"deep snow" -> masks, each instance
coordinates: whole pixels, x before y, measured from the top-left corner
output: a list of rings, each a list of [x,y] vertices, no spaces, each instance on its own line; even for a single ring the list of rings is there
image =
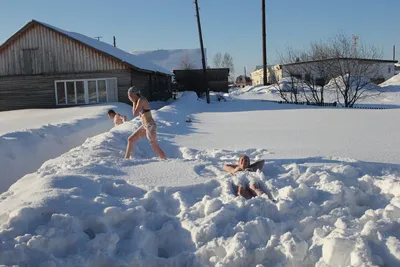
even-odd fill
[[[57,158],[48,161],[36,172],[22,178],[0,197],[0,264],[28,266],[255,266],[316,266],[322,267],[345,266],[398,266],[400,262],[400,161],[397,154],[389,153],[400,149],[397,136],[389,131],[399,132],[399,127],[392,119],[399,116],[399,110],[376,111],[327,109],[274,104],[258,101],[233,98],[227,102],[214,102],[210,105],[198,100],[194,94],[187,93],[173,104],[153,113],[158,124],[160,144],[169,158],[166,162],[158,160],[146,140],[138,141],[132,160],[122,160],[127,136],[141,124],[136,119],[108,132],[88,139],[80,146]],[[227,175],[221,170],[224,162],[233,162],[244,152],[253,160],[266,159],[266,164],[262,173]],[[275,205],[265,196],[248,200],[232,195],[231,184],[240,180],[244,182],[257,181],[279,200]],[[192,118],[192,123],[184,122],[188,115]]]
[[[112,121],[107,116],[107,110],[112,109],[126,115],[128,119],[132,119],[131,106],[121,103],[111,103],[107,104],[55,109],[32,109],[12,111],[0,112],[0,168],[1,172],[0,177],[0,192],[6,191],[10,185],[26,174],[36,171],[46,160],[57,157],[71,149],[83,143],[87,138],[109,130],[113,125]]]

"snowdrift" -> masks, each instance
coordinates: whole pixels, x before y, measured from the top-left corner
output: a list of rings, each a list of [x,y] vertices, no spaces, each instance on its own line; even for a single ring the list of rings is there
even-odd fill
[[[207,105],[193,93],[184,95],[173,104],[154,112],[159,128],[160,144],[170,158],[166,161],[157,160],[145,139],[138,143],[132,160],[122,160],[127,136],[141,124],[135,119],[106,133],[87,139],[84,143],[59,157],[48,161],[36,172],[25,176],[0,196],[0,264],[26,266],[239,266],[316,266],[320,267],[347,266],[398,266],[400,262],[400,165],[362,162],[343,158],[321,157],[297,159],[268,159],[271,152],[264,149],[251,149],[236,151],[217,149],[196,149],[179,146],[172,135],[187,135],[196,130],[197,115],[210,109],[222,109],[233,104],[224,102]],[[232,177],[221,172],[223,161],[233,161],[243,152],[255,160],[263,158],[267,160],[263,173],[245,173]],[[264,196],[246,200],[233,194],[231,185],[239,181],[243,183],[256,182],[269,191],[279,200],[276,204]],[[144,172],[154,174],[153,180],[140,180]],[[193,124],[184,121],[188,114],[193,116]]]
[[[4,112],[0,112],[3,117],[0,121],[2,125],[0,131],[4,131],[0,138],[0,168],[1,172],[0,179],[0,192],[6,191],[10,185],[26,174],[30,173],[36,170],[47,160],[58,156],[74,147],[83,143],[87,138],[109,130],[113,126],[112,122],[107,116],[107,110],[112,108],[118,112],[125,113],[128,118],[132,118],[131,106],[121,103],[116,104],[93,106],[76,107],[67,109],[45,110],[27,110]]]

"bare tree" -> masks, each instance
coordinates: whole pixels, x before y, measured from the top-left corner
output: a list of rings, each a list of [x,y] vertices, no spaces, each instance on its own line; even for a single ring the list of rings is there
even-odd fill
[[[352,107],[358,102],[367,98],[375,97],[380,94],[378,87],[373,85],[371,81],[380,79],[380,64],[375,61],[382,58],[382,51],[373,46],[368,46],[361,44],[355,47],[351,37],[344,34],[338,34],[329,42],[329,48],[331,55],[331,60],[328,61],[331,75],[334,77],[330,85],[336,89],[337,101],[342,105],[346,107]]]
[[[193,62],[189,57],[190,56],[186,55],[181,58],[180,69],[187,70],[191,69],[195,69],[196,67],[196,66]]]
[[[270,75],[270,82],[272,82],[272,85],[275,90],[277,90],[280,96],[285,102],[290,103],[297,103],[300,101],[301,97],[300,93],[301,91],[301,80],[296,77],[293,75],[291,75],[287,78],[280,80],[277,74],[278,71],[273,71]]]
[[[234,65],[232,56],[228,53],[226,52],[223,56],[221,64],[221,67],[225,68],[229,68],[230,69],[230,73],[233,73],[234,71]]]
[[[369,97],[374,97],[380,93],[371,82],[380,78],[380,64],[375,61],[381,58],[382,54],[379,50],[374,47],[368,47],[364,45],[354,46],[352,38],[343,34],[339,34],[327,42],[323,43],[311,43],[310,47],[305,51],[299,52],[289,49],[281,57],[283,77],[287,80],[285,86],[280,86],[284,91],[282,98],[286,101],[293,99],[299,99],[298,94],[301,94],[305,101],[318,105],[323,105],[325,101],[325,93],[329,90],[336,93],[337,102],[346,107],[352,107],[359,101]],[[286,95],[288,84],[292,92],[290,98]],[[295,78],[299,80],[294,83]]]
[[[291,49],[288,49],[286,54],[282,61],[285,63],[283,69],[285,76],[292,77],[299,79],[297,91],[302,94],[306,102],[317,105],[323,105],[325,100],[325,87],[330,78],[329,64],[328,64],[327,60],[330,56],[327,50],[323,44],[312,43],[310,49],[303,52],[296,52]]]
[[[215,54],[213,58],[213,64],[215,68],[221,68],[222,64],[222,57],[223,57],[221,52],[219,52]]]

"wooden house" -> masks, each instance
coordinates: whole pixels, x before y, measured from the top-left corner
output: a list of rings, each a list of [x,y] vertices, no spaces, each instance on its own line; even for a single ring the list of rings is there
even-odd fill
[[[144,60],[111,45],[78,33],[69,32],[44,23],[32,20],[0,46],[0,110],[9,110],[27,108],[49,108],[119,101],[129,103],[127,96],[127,89],[134,85],[140,87],[143,95],[151,101],[171,98],[171,78],[173,73],[153,63]]]

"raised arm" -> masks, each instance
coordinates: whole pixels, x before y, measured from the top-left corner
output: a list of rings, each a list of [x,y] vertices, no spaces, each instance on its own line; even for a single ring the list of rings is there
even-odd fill
[[[142,110],[143,102],[141,100],[140,98],[134,108],[133,115],[135,117],[139,115],[141,108]]]
[[[250,165],[247,169],[247,170],[254,171],[254,172],[258,170],[262,170],[264,166],[265,162],[264,160],[259,160],[261,161],[258,161]]]
[[[228,164],[225,164],[223,169],[229,173],[233,174],[237,172],[243,170],[237,166],[239,165]]]

